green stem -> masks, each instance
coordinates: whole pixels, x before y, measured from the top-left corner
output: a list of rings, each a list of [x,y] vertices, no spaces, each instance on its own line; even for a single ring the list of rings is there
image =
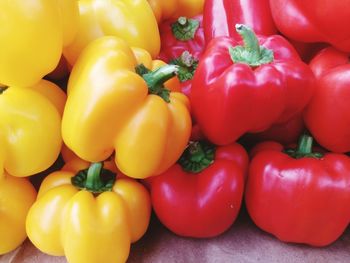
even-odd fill
[[[147,84],[149,91],[150,94],[154,94],[159,96],[163,98],[166,102],[170,103],[170,91],[164,87],[164,83],[168,80],[174,77],[178,71],[178,66],[174,65],[166,65],[157,69],[154,71],[150,71],[142,65],[138,65],[140,66],[136,67],[136,72],[143,77],[143,78]]]
[[[169,62],[169,64],[175,65],[179,66],[179,69],[177,75],[180,81],[180,82],[184,82],[193,78],[198,65],[198,60],[194,58],[192,54],[188,51],[184,51],[181,55],[181,56]]]
[[[236,24],[236,30],[238,34],[242,37],[244,46],[237,46],[229,48],[229,52],[234,63],[244,63],[249,65],[255,67],[272,62],[274,60],[273,51],[261,46],[260,45],[258,39],[253,30],[246,26],[242,24]]]
[[[214,162],[215,154],[215,146],[207,142],[203,141],[197,141],[195,142],[190,142],[186,149],[180,158],[178,162],[182,167],[185,171],[193,173],[198,173],[204,170]]]
[[[236,24],[235,28],[236,28],[237,33],[242,37],[244,45],[244,47],[249,53],[250,51],[256,60],[257,60],[260,58],[261,54],[259,42],[257,37],[253,31],[248,27],[242,24]]]
[[[192,39],[194,39],[196,32],[198,29],[200,24],[198,20],[193,19],[189,19],[185,17],[179,17],[177,21],[171,25],[172,32],[174,37],[178,40],[183,41],[188,41]]]
[[[82,170],[77,173],[71,180],[72,184],[79,189],[87,190],[95,194],[101,193],[107,191],[111,191],[113,187],[114,183],[116,179],[116,175],[110,171],[103,168],[103,163],[99,162],[100,163],[92,163],[88,169]],[[106,177],[104,181],[102,178],[102,176]]]
[[[312,148],[313,146],[313,138],[310,136],[305,134],[301,136],[299,140],[297,149],[296,150],[292,149],[289,149],[285,150],[285,153],[296,159],[305,158],[305,157],[316,158],[318,159],[323,157],[323,154],[318,152],[313,152]]]
[[[302,135],[299,140],[298,145],[297,151],[298,153],[306,155],[312,153],[313,138],[310,136],[306,135]]]

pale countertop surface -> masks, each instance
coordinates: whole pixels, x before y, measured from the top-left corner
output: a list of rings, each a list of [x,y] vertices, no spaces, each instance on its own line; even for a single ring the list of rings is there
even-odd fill
[[[131,263],[156,263],[160,262],[173,263],[202,262],[200,263],[213,262],[218,263],[225,262],[246,263],[255,262],[282,263],[294,262],[321,263],[328,262],[332,263],[341,262],[350,262],[350,231],[349,229],[341,236],[339,240],[330,246],[323,248],[314,248],[302,245],[285,244],[279,241],[270,235],[258,229],[243,210],[236,222],[227,232],[216,238],[197,240],[199,239],[183,238],[179,237],[171,233],[158,223],[158,221],[153,219],[148,231],[144,237],[137,243],[132,245],[131,252],[128,262]],[[51,257],[38,252],[27,240],[23,246],[10,254],[0,257],[0,263],[66,263],[65,257]]]

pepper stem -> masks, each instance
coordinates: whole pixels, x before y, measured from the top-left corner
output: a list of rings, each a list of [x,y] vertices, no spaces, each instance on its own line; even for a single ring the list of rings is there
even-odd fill
[[[242,37],[244,46],[237,46],[229,48],[229,52],[234,63],[244,63],[249,65],[255,67],[272,62],[274,59],[273,51],[261,46],[260,45],[257,37],[252,29],[245,25],[241,24],[236,24],[235,28],[238,34]]]
[[[194,56],[188,51],[184,51],[181,55],[180,57],[176,58],[169,62],[169,64],[180,66],[179,67],[177,75],[180,81],[180,82],[184,82],[193,78],[198,65],[198,60],[194,58]]]
[[[198,30],[200,23],[198,20],[194,19],[189,19],[185,17],[179,17],[176,22],[172,23],[171,26],[172,31],[173,35],[177,40],[184,41],[188,41],[192,39],[194,39],[197,29]]]
[[[215,152],[215,146],[204,141],[196,141],[194,142],[190,142],[186,149],[180,158],[178,162],[182,167],[185,171],[193,173],[198,173],[204,170],[214,162]]]
[[[313,138],[310,136],[306,134],[305,134],[301,136],[299,140],[297,149],[296,150],[292,149],[289,149],[285,150],[286,153],[292,157],[296,159],[307,157],[316,158],[322,158],[323,156],[323,154],[318,152],[313,152],[312,150],[313,142]]]
[[[140,75],[141,75],[147,84],[149,91],[150,94],[154,94],[159,96],[169,103],[170,101],[170,91],[164,87],[164,83],[168,80],[175,76],[178,71],[178,66],[174,65],[166,65],[157,69],[153,71],[151,71],[146,68],[142,65],[138,65],[135,70]]]
[[[112,172],[103,168],[103,163],[99,162],[100,163],[92,163],[88,169],[82,170],[77,173],[71,180],[72,184],[79,189],[86,190],[95,194],[101,193],[107,191],[111,191],[113,187],[114,183],[116,179],[116,175]],[[101,179],[102,175],[107,178],[104,180]]]

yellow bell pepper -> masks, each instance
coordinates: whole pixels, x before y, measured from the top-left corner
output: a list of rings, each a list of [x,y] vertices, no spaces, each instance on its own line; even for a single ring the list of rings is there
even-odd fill
[[[80,19],[78,32],[73,42],[69,46],[64,49],[64,54],[68,62],[73,65],[84,48],[92,41],[100,37],[109,35],[119,37],[125,40],[131,46],[140,47],[147,50],[154,58],[158,55],[160,48],[160,37],[157,22],[149,5],[147,0],[106,0],[102,1],[98,0],[79,0]]]
[[[77,2],[70,0],[49,1],[45,0],[32,0],[28,1],[18,0],[13,0],[9,1],[0,1],[0,40],[0,83],[4,85],[13,86],[31,86],[35,84],[47,74],[51,72],[59,62],[63,46],[73,40],[77,26],[78,16]]]
[[[135,54],[125,41],[114,37],[103,37],[91,43],[84,51],[77,62],[71,74],[68,85],[68,97],[62,121],[62,134],[64,143],[82,159],[92,162],[105,161],[116,149],[115,161],[119,170],[128,176],[136,178],[144,178],[162,173],[177,161],[187,144],[191,130],[191,122],[188,99],[184,94],[177,92],[172,92],[161,84],[173,77],[177,66],[168,65],[146,74],[145,67],[139,66],[141,62],[147,67],[152,67],[143,54],[141,56],[138,48]],[[137,66],[138,73],[134,72]]]
[[[205,0],[166,0],[168,1],[160,0],[148,0],[149,3],[153,11],[158,23],[162,22],[164,20],[172,18],[177,18],[181,16],[192,17],[202,13],[204,5]]]
[[[59,154],[62,141],[60,129],[61,125],[61,118],[60,113],[63,109],[62,103],[64,103],[65,97],[56,85],[44,80],[42,80],[31,88],[4,87],[0,87],[0,139],[1,143],[0,162],[0,175],[5,170],[11,175],[20,177],[32,175],[48,168],[54,163]]]
[[[26,239],[25,220],[29,209],[36,199],[36,191],[29,181],[25,178],[19,178],[11,176],[6,173],[2,173],[0,176],[0,244],[0,255],[5,254],[17,248]]]
[[[43,252],[51,255],[60,256],[65,255],[69,263],[112,263],[125,262],[128,257],[131,243],[135,242],[141,238],[147,230],[150,218],[151,210],[150,196],[146,189],[138,182],[129,178],[116,179],[111,176],[111,172],[104,170],[101,163],[94,163],[87,169],[76,174],[70,171],[57,171],[47,176],[40,187],[37,200],[29,211],[26,222],[26,229],[29,238],[36,247]],[[105,180],[101,179],[105,175]]]

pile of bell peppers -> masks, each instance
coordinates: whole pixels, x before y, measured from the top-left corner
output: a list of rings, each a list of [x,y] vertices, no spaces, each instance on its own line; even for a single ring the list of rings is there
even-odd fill
[[[20,246],[27,237],[41,252],[54,256],[65,256],[69,263],[108,263],[125,262],[129,256],[131,244],[138,241],[147,231],[152,211],[163,225],[177,235],[195,238],[210,238],[220,235],[230,228],[244,206],[256,226],[284,242],[299,243],[317,247],[330,245],[340,237],[350,222],[350,158],[347,154],[350,150],[350,33],[347,22],[350,16],[350,0],[318,1],[284,0],[190,0],[158,0],[102,1],[92,0],[24,1],[14,0],[0,2],[0,192],[0,255],[8,253]]]

